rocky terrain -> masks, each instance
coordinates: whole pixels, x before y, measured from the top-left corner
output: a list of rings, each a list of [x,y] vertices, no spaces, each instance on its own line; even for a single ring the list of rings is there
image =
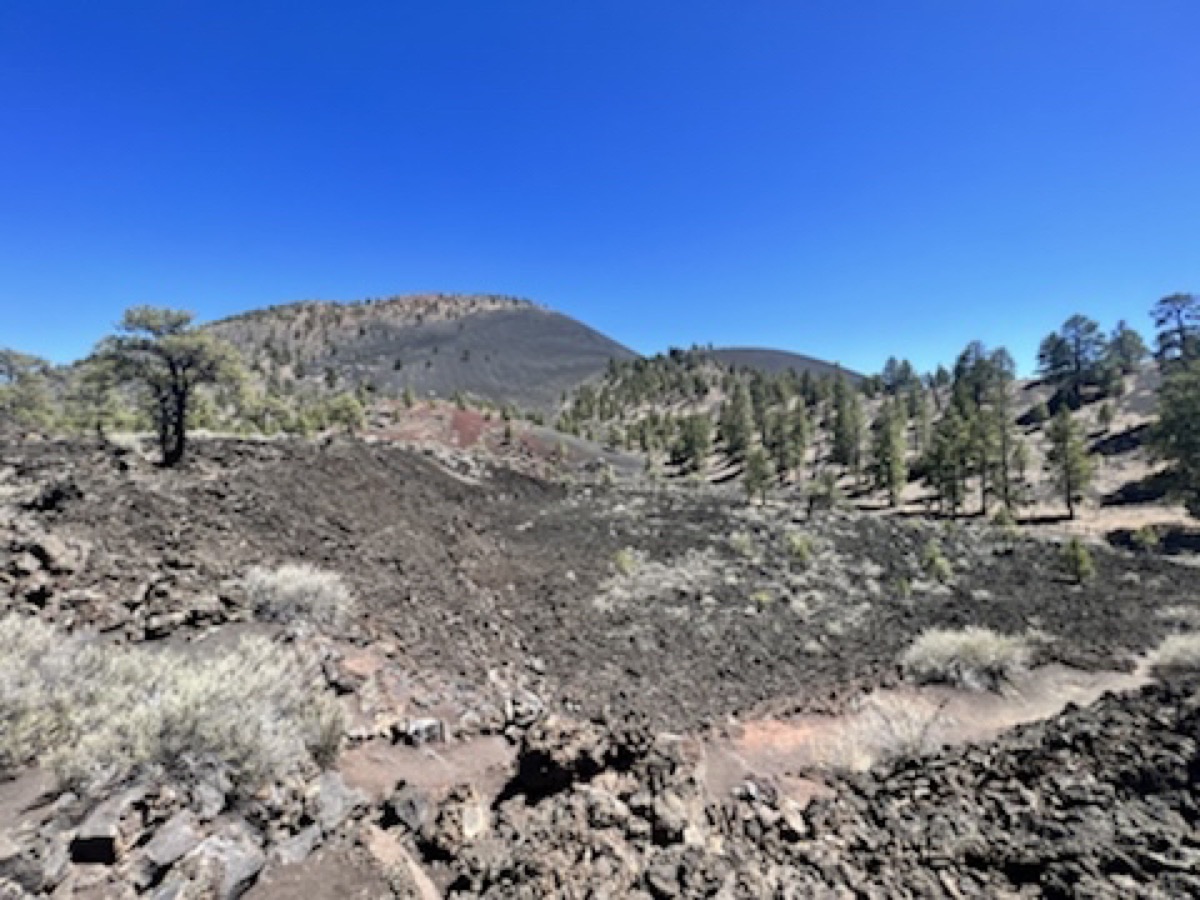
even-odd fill
[[[0,896],[520,896],[524,897],[997,896],[1180,896],[1196,893],[1197,684],[1184,675],[959,747],[927,740],[940,709],[884,716],[869,765],[853,765],[862,748],[836,745],[815,756],[779,744],[756,756],[746,736],[825,728],[883,691],[910,690],[906,654],[929,631],[980,628],[1021,640],[1031,672],[1145,673],[1144,659],[1165,637],[1200,623],[1196,570],[1151,554],[1092,547],[1096,577],[1077,579],[1057,542],[990,525],[816,510],[784,493],[765,506],[747,505],[735,487],[659,485],[571,463],[553,479],[524,474],[483,453],[414,451],[385,440],[202,441],[185,467],[164,471],[136,447],[69,440],[0,445],[0,581],[10,622],[44,622],[79,661],[100,653],[95,704],[108,703],[102,679],[121,661],[227,664],[257,640],[271,653],[296,654],[297,678],[341,709],[335,752],[278,750],[287,767],[267,772],[251,791],[218,758],[129,768],[106,782],[67,782],[58,751],[6,763],[0,795]],[[253,574],[298,563],[337,576],[353,614],[289,617],[257,597]],[[218,693],[234,729],[254,726],[254,704]],[[121,685],[133,698],[161,696],[144,685]]]

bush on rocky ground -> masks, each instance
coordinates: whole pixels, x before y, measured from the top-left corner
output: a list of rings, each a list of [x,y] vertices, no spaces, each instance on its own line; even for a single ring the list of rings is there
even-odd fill
[[[7,771],[38,758],[48,763],[66,784],[95,791],[150,773],[185,782],[192,771],[215,766],[227,775],[235,792],[247,795],[268,781],[332,762],[343,732],[340,706],[319,682],[317,666],[297,652],[261,638],[245,638],[238,645],[205,654],[125,647],[68,637],[36,619],[10,615],[0,620],[0,771]]]
[[[249,600],[257,614],[269,620],[287,623],[306,623],[320,627],[338,628],[344,626],[352,617],[355,605],[353,596],[340,575],[306,564],[287,564],[274,569],[257,567],[250,570],[242,581]]]
[[[1170,676],[1195,672],[1200,672],[1200,633],[1170,635],[1150,654],[1151,669],[1159,676]]]
[[[994,690],[1028,667],[1032,655],[1027,642],[1019,637],[1000,634],[985,628],[971,627],[959,630],[936,629],[923,632],[903,655],[902,664],[907,676],[919,682],[941,682],[974,690]]]

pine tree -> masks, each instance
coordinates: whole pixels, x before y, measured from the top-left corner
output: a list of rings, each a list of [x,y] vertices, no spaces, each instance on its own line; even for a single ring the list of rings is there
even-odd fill
[[[751,397],[744,382],[739,381],[722,409],[720,424],[720,434],[727,453],[735,459],[744,458],[755,430]]]
[[[939,421],[934,428],[930,449],[926,462],[927,478],[936,493],[941,511],[955,516],[961,508],[965,494],[965,483],[969,457],[969,443],[966,424],[956,409],[952,408]]]
[[[1082,404],[1083,388],[1103,382],[1103,366],[1107,353],[1107,344],[1096,321],[1081,315],[1074,315],[1065,322],[1059,331],[1046,336],[1039,349],[1039,370],[1041,375],[1058,389],[1072,407],[1077,409]]]
[[[1170,462],[1176,490],[1193,516],[1200,516],[1200,360],[1176,370],[1164,382],[1159,395],[1159,421],[1154,425],[1153,442],[1158,453]]]
[[[1193,294],[1178,293],[1162,298],[1151,311],[1157,328],[1157,356],[1160,366],[1165,370],[1179,366],[1183,366],[1200,357],[1200,299]]]
[[[839,378],[835,385],[832,460],[857,476],[861,470],[861,451],[863,427],[863,417],[862,406],[858,391],[848,384],[844,378]]]
[[[1139,333],[1122,320],[1117,325],[1110,338],[1108,346],[1108,364],[1122,377],[1135,372],[1148,355],[1147,346]]]
[[[1067,407],[1062,405],[1047,429],[1047,437],[1050,443],[1048,458],[1056,484],[1061,492],[1070,518],[1075,519],[1076,504],[1082,497],[1092,478],[1093,466],[1086,449],[1081,429]]]
[[[892,402],[883,407],[873,426],[873,466],[877,488],[888,491],[890,505],[896,506],[907,482],[908,474],[905,433],[906,423],[900,403]]]
[[[744,481],[748,498],[753,499],[757,494],[760,498],[761,502],[765,503],[772,476],[766,453],[761,447],[755,447],[747,453],[746,460]]]

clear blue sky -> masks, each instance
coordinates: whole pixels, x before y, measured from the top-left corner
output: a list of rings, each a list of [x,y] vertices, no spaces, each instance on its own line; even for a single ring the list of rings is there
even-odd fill
[[[910,356],[922,369],[951,358],[972,337],[1009,347],[1027,368],[1039,337],[1079,310],[1111,327],[1122,316],[1148,332],[1147,309],[1165,293],[1200,288],[1200,2],[1154,0],[874,0],[384,2],[4,0],[0,5],[0,343],[63,360],[80,356],[133,304],[181,305],[207,320],[257,306],[302,299],[350,299],[427,290],[498,292],[525,296],[578,317],[645,353],[694,342],[777,345],[874,372],[891,353]]]

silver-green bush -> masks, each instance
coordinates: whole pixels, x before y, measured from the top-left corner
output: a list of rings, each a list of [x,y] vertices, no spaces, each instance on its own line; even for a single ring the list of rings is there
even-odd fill
[[[339,573],[323,570],[307,564],[287,564],[274,569],[256,567],[250,570],[242,581],[248,598],[258,615],[269,620],[287,623],[304,622],[315,626],[336,628],[344,626],[353,616],[355,600]]]
[[[7,770],[37,758],[47,762],[67,784],[96,789],[151,772],[185,782],[191,772],[203,767],[220,766],[241,793],[251,793],[265,782],[333,761],[343,731],[341,708],[321,681],[317,665],[300,653],[262,638],[244,638],[238,645],[204,654],[116,646],[66,637],[38,620],[11,615],[0,620],[0,768]]]
[[[993,690],[1029,666],[1031,650],[1023,638],[1000,634],[985,628],[970,627],[959,630],[930,630],[920,635],[904,654],[901,662],[907,676],[919,682],[941,682],[976,690]]]

